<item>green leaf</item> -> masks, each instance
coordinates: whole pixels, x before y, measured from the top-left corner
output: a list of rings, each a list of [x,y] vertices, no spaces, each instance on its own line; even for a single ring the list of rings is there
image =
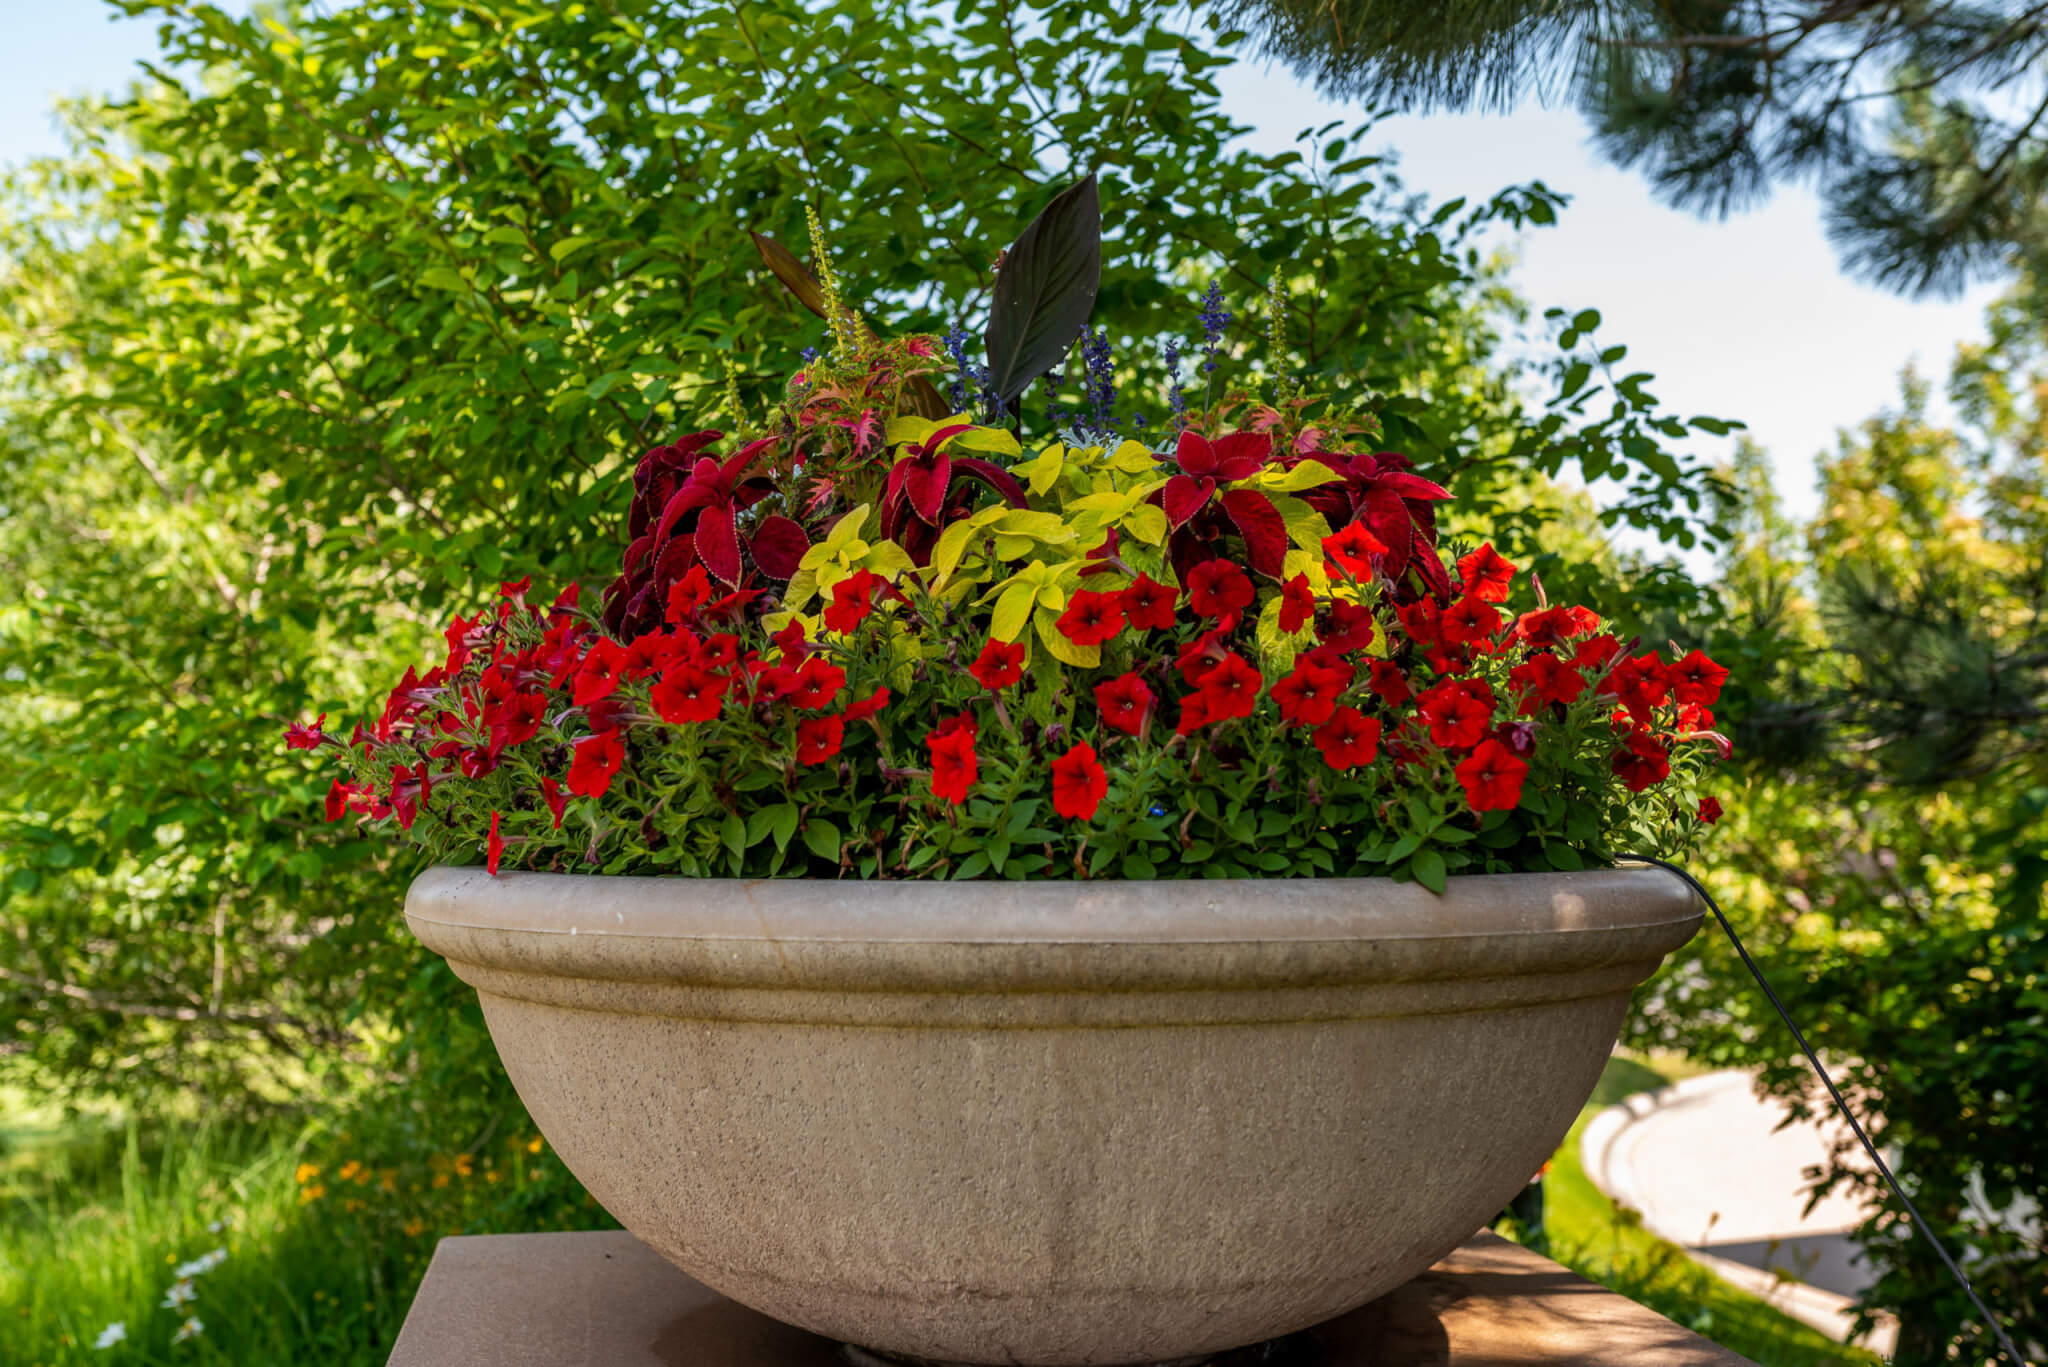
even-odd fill
[[[1415,854],[1409,865],[1410,872],[1416,881],[1436,893],[1441,894],[1446,886],[1446,869],[1443,855],[1434,849],[1424,849]]]
[[[548,251],[553,262],[559,263],[575,253],[601,240],[598,236],[591,235],[580,235],[566,238],[553,244]]]
[[[727,813],[721,824],[721,836],[724,843],[736,857],[743,855],[748,844],[747,823],[735,813]]]
[[[839,829],[831,820],[820,817],[815,817],[803,824],[802,835],[806,845],[817,857],[836,863],[841,858],[842,838]]]
[[[443,265],[428,268],[421,272],[419,279],[420,284],[429,288],[466,293],[470,291],[471,285],[460,273],[451,267]]]

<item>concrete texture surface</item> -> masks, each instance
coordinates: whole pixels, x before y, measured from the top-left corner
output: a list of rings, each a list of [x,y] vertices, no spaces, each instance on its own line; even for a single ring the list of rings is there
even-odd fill
[[[1717,1274],[1832,1337],[1849,1342],[1854,1299],[1874,1276],[1847,1234],[1865,1218],[1862,1206],[1845,1192],[1831,1195],[1806,1211],[1807,1169],[1823,1165],[1837,1140],[1855,1141],[1841,1121],[1789,1123],[1784,1102],[1757,1096],[1750,1072],[1726,1069],[1633,1097],[1593,1118],[1581,1135],[1582,1164],[1590,1180],[1609,1198],[1642,1214],[1645,1229],[1679,1246]],[[1889,1320],[1856,1342],[1888,1355],[1897,1333]]]
[[[831,1338],[944,1361],[1078,1367],[1171,1359],[1235,1348],[1322,1323],[1410,1280],[1497,1212],[1559,1143],[1600,1072],[1632,988],[1695,929],[1701,912],[1682,883],[1657,870],[1455,879],[1444,896],[1382,880],[997,884],[734,882],[516,874],[466,869],[424,873],[407,900],[412,928],[477,988],[502,1059],[541,1130],[596,1198],[649,1246],[722,1295]]]
[[[774,1321],[710,1292],[623,1232],[449,1238],[441,1242],[389,1362],[391,1367],[847,1367],[851,1359],[835,1343]],[[1480,1234],[1414,1280],[1365,1307],[1297,1336],[1280,1351],[1227,1355],[1215,1367],[1261,1362],[1284,1367],[1745,1367],[1748,1361],[1491,1233]]]

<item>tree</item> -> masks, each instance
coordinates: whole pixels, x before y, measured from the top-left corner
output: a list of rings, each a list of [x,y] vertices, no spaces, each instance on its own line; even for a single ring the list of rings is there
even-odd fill
[[[1274,277],[1281,279],[1292,365],[1321,389],[1376,395],[1388,440],[1452,486],[1509,551],[1534,550],[1545,516],[1529,485],[1565,471],[1617,479],[1627,492],[1601,516],[1686,545],[1705,532],[1708,479],[1669,448],[1695,426],[1668,416],[1587,314],[1551,319],[1536,361],[1470,236],[1488,222],[1547,223],[1558,201],[1538,187],[1514,188],[1479,206],[1414,207],[1351,135],[1324,130],[1300,153],[1259,157],[1238,146],[1211,79],[1235,41],[1088,3],[1001,9],[864,0],[706,7],[637,0],[590,6],[368,0],[283,21],[233,18],[207,4],[127,2],[161,17],[170,67],[123,104],[80,112],[72,157],[14,179],[0,233],[0,613],[0,1047],[49,1085],[201,1088],[218,1102],[303,1085],[302,1062],[346,1058],[385,1077],[402,1066],[476,1077],[488,1050],[447,1008],[467,995],[411,943],[396,914],[409,869],[317,820],[321,798],[280,745],[287,720],[349,714],[502,577],[586,578],[593,593],[617,571],[634,458],[669,433],[747,421],[824,329],[772,280],[747,238],[750,228],[801,247],[805,209],[821,215],[848,295],[879,323],[978,327],[990,261],[1079,166],[1100,173],[1109,241],[1096,320],[1164,396],[1163,341],[1199,342],[1196,297],[1215,280],[1237,318],[1222,346],[1246,351]]]
[[[2025,1353],[2048,1349],[2048,1239],[2038,1205],[2048,1179],[2048,649],[2048,453],[2038,287],[2026,282],[1992,311],[1992,344],[1963,350],[1948,384],[1962,421],[1950,429],[1930,420],[1928,385],[1908,375],[1899,409],[1861,424],[1823,466],[1822,512],[1800,537],[1763,498],[1754,501],[1718,595],[1727,615],[1702,630],[1715,654],[1748,674],[1747,693],[1733,698],[1739,751],[1750,759],[1707,856],[1709,880],[1795,1017],[1828,1060],[1936,1234],[1951,1247]],[[1676,1044],[1704,1062],[1761,1066],[1761,1085],[1811,1115],[1829,1107],[1789,1037],[1729,949],[1709,935],[1671,963],[1634,1031],[1638,1043]],[[1997,1349],[1967,1299],[1846,1136],[1813,1188],[1856,1192],[1869,1206],[1857,1236],[1880,1277],[1863,1302],[1900,1316],[1899,1364],[1990,1361]]]
[[[1660,194],[1680,207],[1721,214],[1750,205],[1783,181],[1813,181],[1827,202],[1829,233],[1853,270],[1902,293],[1953,293],[1973,277],[2003,273],[2013,258],[2048,264],[2048,5],[2012,0],[1970,4],[1803,0],[1570,3],[1488,0],[1449,6],[1350,0],[1233,0],[1228,12],[1260,28],[1268,48],[1337,93],[1401,107],[1508,109],[1528,97],[1569,96],[1583,107],[1606,156],[1643,172]]]

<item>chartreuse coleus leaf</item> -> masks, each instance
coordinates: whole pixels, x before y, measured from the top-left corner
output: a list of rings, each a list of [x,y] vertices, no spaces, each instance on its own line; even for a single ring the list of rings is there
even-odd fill
[[[1038,636],[1052,657],[1067,665],[1082,668],[1094,668],[1100,665],[1100,647],[1096,645],[1080,646],[1064,635],[1057,626],[1060,611],[1041,602],[1033,614],[1033,622]]]
[[[859,536],[871,512],[871,505],[863,504],[843,516],[820,541],[812,545],[799,562],[798,572],[792,577],[784,601],[789,610],[801,609],[811,598],[863,568],[891,580],[915,568],[913,559],[900,545],[887,539],[869,543]]]
[[[1265,671],[1269,675],[1283,674],[1291,670],[1299,651],[1314,646],[1315,640],[1312,623],[1303,626],[1299,631],[1291,633],[1281,630],[1278,618],[1284,601],[1278,593],[1267,596],[1256,622],[1256,635]]]
[[[1021,454],[1021,448],[1014,435],[1004,429],[975,425],[967,415],[954,415],[937,421],[912,415],[900,415],[889,420],[885,432],[885,444],[893,448],[908,443],[923,443],[934,433],[950,426],[966,425],[966,430],[955,433],[940,444],[942,449],[949,447],[1013,456]]]
[[[1288,493],[1339,481],[1343,477],[1323,463],[1311,459],[1302,461],[1290,468],[1268,467],[1248,479],[1236,482],[1228,487],[1256,488],[1269,494]]]
[[[993,638],[1006,642],[1017,641],[1035,608],[1041,606],[1057,612],[1066,606],[1069,587],[1077,575],[1073,564],[1054,566],[1041,561],[1033,561],[985,595],[981,601],[994,600],[990,629]]]

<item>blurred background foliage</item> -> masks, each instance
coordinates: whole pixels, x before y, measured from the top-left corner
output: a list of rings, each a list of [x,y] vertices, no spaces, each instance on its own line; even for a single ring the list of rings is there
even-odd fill
[[[190,0],[119,0],[162,21],[163,63],[124,101],[73,107],[71,154],[9,174],[0,209],[0,1082],[12,1086],[0,1136],[0,1315],[0,1360],[83,1360],[106,1322],[126,1318],[136,1352],[171,1353],[162,1261],[225,1245],[275,1274],[200,1281],[215,1327],[175,1351],[230,1361],[380,1362],[436,1233],[590,1225],[603,1218],[544,1152],[498,1070],[471,996],[403,932],[403,858],[318,821],[320,786],[280,743],[288,719],[346,720],[506,576],[603,583],[616,567],[632,459],[678,431],[745,424],[822,331],[758,266],[748,229],[802,248],[804,208],[820,212],[849,291],[880,325],[978,329],[993,256],[1081,168],[1101,174],[1108,242],[1099,311],[1125,374],[1162,386],[1161,345],[1198,336],[1196,298],[1216,279],[1237,315],[1226,372],[1286,365],[1335,396],[1376,403],[1396,448],[1459,494],[1453,535],[1480,535],[1650,638],[1701,644],[1738,670],[1728,712],[1743,745],[1722,836],[1705,861],[1804,1018],[1847,1060],[1892,1143],[2016,1315],[2040,1320],[2040,1228],[1999,1235],[1982,1209],[2041,1186],[2041,691],[2042,308],[2028,285],[1999,309],[1990,346],[1957,361],[1955,429],[1932,424],[1922,384],[1843,441],[1812,527],[1785,523],[1752,452],[1713,472],[1694,438],[1732,424],[1666,412],[1591,311],[1536,316],[1514,299],[1485,234],[1552,223],[1564,200],[1540,184],[1440,206],[1411,197],[1353,127],[1312,130],[1285,156],[1245,152],[1209,78],[1245,41],[1207,18],[1086,2],[1002,7],[857,0],[742,5],[383,0],[242,20]],[[1648,997],[1638,1034],[1795,1085],[1787,1048],[1714,941],[1702,938]],[[1870,1236],[1891,1272],[1874,1297],[1942,1343],[1971,1331],[1880,1208]],[[1277,274],[1288,292],[1290,356],[1264,355],[1258,304]]]

